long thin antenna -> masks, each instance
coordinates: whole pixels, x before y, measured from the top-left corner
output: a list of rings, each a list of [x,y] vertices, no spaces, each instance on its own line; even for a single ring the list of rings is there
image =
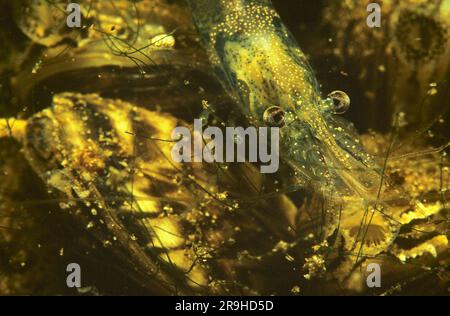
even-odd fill
[[[26,126],[27,124],[26,120],[22,120],[13,118],[0,118],[0,138],[14,138],[20,142],[22,142],[25,135]]]

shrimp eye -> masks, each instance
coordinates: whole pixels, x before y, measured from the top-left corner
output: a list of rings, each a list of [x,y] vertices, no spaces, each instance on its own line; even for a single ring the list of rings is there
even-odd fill
[[[265,110],[263,115],[263,119],[266,125],[272,127],[281,127],[285,125],[285,113],[280,106],[270,106]]]
[[[346,112],[350,106],[350,98],[345,92],[337,90],[332,92],[327,96],[332,99],[333,105],[333,110],[335,114],[342,114]]]

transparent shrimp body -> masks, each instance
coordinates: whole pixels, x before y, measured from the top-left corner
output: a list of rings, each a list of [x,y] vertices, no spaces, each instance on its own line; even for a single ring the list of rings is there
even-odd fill
[[[300,185],[310,186],[328,197],[333,196],[331,216],[330,232],[335,230],[338,209],[347,212],[349,217],[360,218],[370,208],[376,210],[381,207],[379,202],[382,177],[381,169],[370,155],[365,152],[352,125],[335,114],[342,112],[342,108],[337,109],[332,97],[322,98],[319,89],[319,85],[304,54],[273,8],[270,1],[259,1],[241,0],[225,1],[221,0],[209,1],[189,1],[196,25],[208,51],[211,63],[215,66],[218,76],[226,88],[254,124],[263,125],[265,109],[275,106],[281,107],[285,114],[284,120],[285,124],[280,130],[280,157],[294,170],[297,181]],[[383,215],[377,212],[384,236],[392,235]]]

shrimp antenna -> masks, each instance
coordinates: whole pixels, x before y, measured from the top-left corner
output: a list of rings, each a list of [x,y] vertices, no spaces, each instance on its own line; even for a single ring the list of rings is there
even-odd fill
[[[21,142],[23,141],[25,134],[27,122],[24,120],[13,118],[0,118],[0,138],[13,138]]]

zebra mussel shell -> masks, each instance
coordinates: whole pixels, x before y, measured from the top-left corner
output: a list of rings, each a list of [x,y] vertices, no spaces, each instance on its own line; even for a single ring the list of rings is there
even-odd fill
[[[94,236],[105,246],[117,253],[128,253],[128,264],[137,267],[135,278],[150,288],[169,293],[175,292],[172,284],[176,283],[182,293],[191,287],[198,287],[205,284],[207,280],[204,270],[195,261],[196,256],[186,244],[187,228],[186,222],[179,213],[186,209],[182,203],[163,203],[162,200],[180,200],[192,198],[190,191],[178,186],[173,180],[178,172],[164,156],[170,154],[170,143],[155,143],[138,135],[148,135],[162,139],[167,138],[178,123],[173,117],[139,108],[123,101],[104,99],[95,94],[87,95],[65,93],[54,96],[52,107],[39,112],[28,120],[24,140],[24,152],[32,167],[54,192],[67,198],[67,202],[61,203],[60,208],[74,210],[74,218],[83,222],[88,232]]]

